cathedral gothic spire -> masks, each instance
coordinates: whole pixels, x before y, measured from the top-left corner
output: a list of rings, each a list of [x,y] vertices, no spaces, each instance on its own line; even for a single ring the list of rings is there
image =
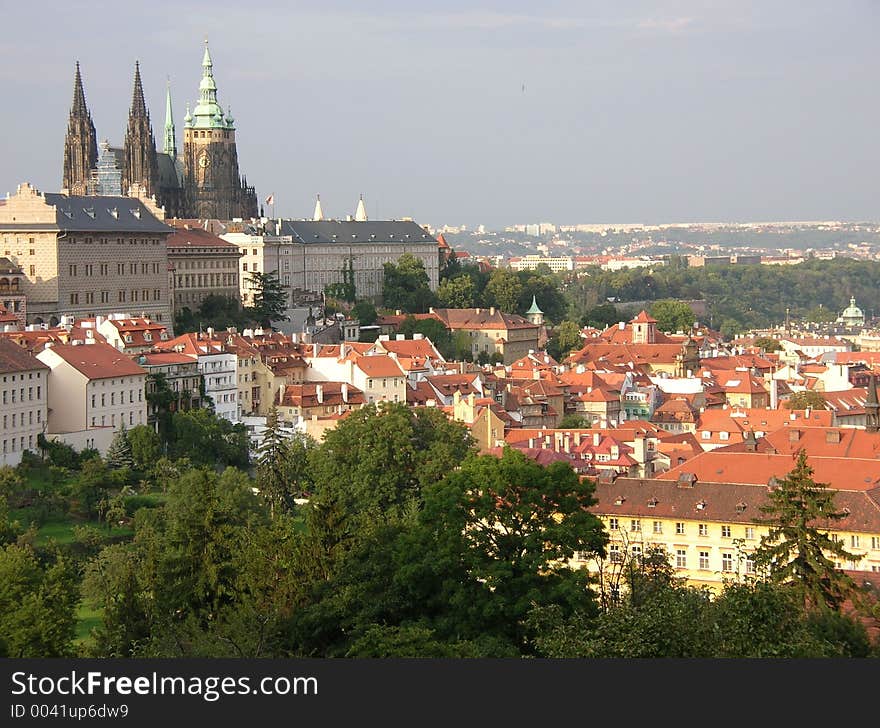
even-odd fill
[[[173,161],[176,159],[177,152],[175,134],[175,128],[173,118],[172,105],[170,89],[170,82],[169,80],[166,91],[166,114],[165,123],[164,146],[163,150],[165,154],[169,155]]]
[[[86,104],[79,64],[77,61],[76,68],[73,99],[69,117],[68,129],[65,140],[62,188],[72,194],[87,194],[92,172],[96,166],[98,157],[97,148],[96,131]]]
[[[123,193],[127,194],[132,185],[139,184],[149,196],[158,193],[158,163],[156,155],[155,141],[145,101],[138,62],[136,60],[132,101],[123,149],[124,164],[122,182]]]

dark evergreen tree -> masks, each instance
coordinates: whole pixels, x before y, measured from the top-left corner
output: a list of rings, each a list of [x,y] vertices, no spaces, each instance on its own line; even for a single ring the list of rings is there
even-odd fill
[[[755,564],[766,569],[772,582],[790,584],[800,595],[805,606],[838,609],[844,601],[855,593],[855,585],[852,579],[837,567],[831,557],[836,557],[843,561],[850,561],[858,558],[847,551],[841,542],[831,538],[826,529],[846,517],[846,513],[837,510],[834,505],[834,492],[825,483],[816,483],[812,477],[813,470],[808,464],[806,451],[802,449],[797,452],[796,466],[769,492],[769,503],[761,508],[766,517],[755,521],[769,526],[769,533],[763,537],[755,555]]]

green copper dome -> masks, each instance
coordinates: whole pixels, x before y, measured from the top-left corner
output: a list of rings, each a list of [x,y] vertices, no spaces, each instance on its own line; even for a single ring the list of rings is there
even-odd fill
[[[217,88],[213,76],[213,65],[206,39],[205,44],[205,51],[202,64],[203,68],[203,75],[199,87],[199,101],[192,113],[192,120],[186,124],[195,129],[232,129],[231,123],[225,122],[223,111],[217,100]]]

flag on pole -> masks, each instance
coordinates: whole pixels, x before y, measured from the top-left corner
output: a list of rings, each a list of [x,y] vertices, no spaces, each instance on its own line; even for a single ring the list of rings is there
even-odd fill
[[[269,205],[274,204],[274,193],[268,196],[265,200],[265,204]]]

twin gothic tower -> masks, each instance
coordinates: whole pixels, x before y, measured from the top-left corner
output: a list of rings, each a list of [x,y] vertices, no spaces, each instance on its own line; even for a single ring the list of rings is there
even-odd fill
[[[239,175],[234,120],[228,107],[225,113],[217,100],[217,90],[213,75],[213,65],[206,40],[199,91],[199,100],[191,114],[188,105],[184,123],[183,155],[178,155],[170,92],[166,92],[166,114],[162,152],[157,151],[149,113],[146,107],[138,62],[135,66],[133,95],[123,147],[112,147],[105,141],[98,144],[94,125],[86,104],[79,64],[76,68],[73,100],[65,143],[62,189],[72,195],[124,195],[145,192],[165,208],[166,217],[227,220],[237,217],[246,218],[258,216],[256,191]]]

